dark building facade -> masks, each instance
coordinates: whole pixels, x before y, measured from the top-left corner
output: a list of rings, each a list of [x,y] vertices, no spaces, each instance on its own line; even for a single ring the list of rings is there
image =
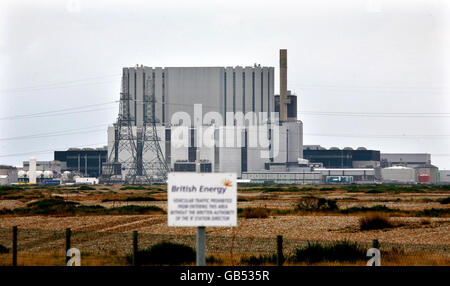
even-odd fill
[[[102,164],[107,161],[107,149],[103,148],[99,148],[95,149],[88,148],[80,149],[72,148],[65,151],[54,151],[54,160],[60,161],[66,163],[66,169],[61,171],[66,171],[77,172],[81,175],[88,177],[99,177],[102,173]]]
[[[196,172],[196,167],[195,162],[177,161],[174,165],[174,172]],[[212,172],[212,164],[209,162],[202,161],[204,162],[200,162],[200,172],[203,173],[208,173]]]
[[[308,159],[310,163],[322,163],[324,168],[352,168],[379,167],[380,161],[380,151],[372,150],[333,150],[315,150],[303,149],[303,155],[304,159]]]
[[[297,118],[297,96],[288,91],[288,96],[289,102],[287,105],[287,118],[292,120],[296,120]],[[280,97],[279,95],[275,95],[274,98],[274,111],[279,113],[280,111]]]

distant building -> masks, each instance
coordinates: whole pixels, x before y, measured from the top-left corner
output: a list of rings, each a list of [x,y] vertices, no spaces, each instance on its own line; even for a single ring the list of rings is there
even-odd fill
[[[450,184],[450,170],[439,170],[438,172],[438,176],[437,183],[444,184]]]
[[[348,147],[341,149],[334,147],[327,149],[324,148],[319,145],[305,145],[303,149],[303,158],[309,160],[310,163],[322,163],[324,168],[375,168],[380,166],[380,151],[374,150],[367,150],[366,148],[360,147],[355,150],[352,148]]]
[[[431,165],[431,155],[427,153],[381,153],[381,167],[401,166],[414,168],[429,165]]]
[[[59,174],[63,172],[61,171],[66,169],[66,163],[64,162],[54,160],[52,161],[36,161],[36,171],[50,171],[55,172]],[[23,161],[23,168],[21,168],[25,171],[29,171],[29,161]]]
[[[384,183],[394,183],[413,184],[417,182],[416,176],[416,172],[413,168],[401,166],[395,166],[391,167],[383,168],[381,171],[382,178]]]
[[[376,180],[376,174],[375,169],[371,168],[352,168],[348,169],[330,168],[329,169],[323,168],[315,168],[314,171],[321,173],[322,177],[322,183],[332,183],[336,182],[343,183],[374,183]],[[346,179],[351,177],[351,180]]]
[[[426,164],[428,165],[424,165],[417,167],[414,168],[416,172],[417,177],[416,181],[419,183],[430,184],[436,184],[438,181],[438,171],[439,173],[438,167],[435,166],[430,164]]]
[[[12,166],[0,165],[0,185],[7,185],[15,183],[19,182],[18,181],[18,171],[16,167]]]
[[[62,171],[68,171],[73,172],[85,177],[99,177],[102,173],[102,164],[107,161],[107,148],[106,147],[102,148],[85,148],[81,149],[75,148],[71,148],[66,151],[54,151],[54,159],[61,162],[65,162],[66,166]]]

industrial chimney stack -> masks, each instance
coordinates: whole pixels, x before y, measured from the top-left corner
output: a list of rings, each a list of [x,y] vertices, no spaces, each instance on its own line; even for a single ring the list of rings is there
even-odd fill
[[[280,49],[280,115],[280,121],[284,122],[287,121],[287,104],[289,103],[287,95],[287,50],[285,49]]]

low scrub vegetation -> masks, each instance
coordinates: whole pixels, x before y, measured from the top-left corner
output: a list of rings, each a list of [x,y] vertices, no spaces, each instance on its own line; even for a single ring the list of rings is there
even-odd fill
[[[449,216],[450,214],[450,209],[446,208],[430,208],[432,209],[427,209],[421,210],[416,212],[416,216],[423,216],[438,217],[442,217]]]
[[[224,264],[224,260],[220,258],[215,257],[214,255],[211,255],[206,257],[206,263],[209,265],[220,265]]]
[[[93,187],[91,187],[87,185],[83,185],[77,188],[79,190],[97,190]]]
[[[153,197],[135,196],[133,197],[129,197],[122,199],[103,199],[102,202],[115,202],[119,201],[128,202],[133,202],[150,201],[166,201],[164,200],[157,199]]]
[[[270,212],[267,208],[241,208],[237,210],[240,217],[249,218],[247,219],[254,218],[266,218],[269,216]]]
[[[266,255],[268,254],[261,255],[261,254],[257,256],[252,255],[247,257],[242,257],[239,263],[243,265],[256,266],[271,264],[273,265],[277,264],[277,256],[276,254]]]
[[[186,245],[174,243],[166,242],[162,242],[154,245],[146,249],[139,250],[136,257],[136,261],[138,265],[179,265],[190,264],[194,262],[196,258],[196,253],[194,249]],[[128,263],[132,264],[132,255],[128,255],[127,258]]]
[[[133,205],[113,208],[107,208],[97,205],[90,206],[82,205],[76,202],[66,201],[62,199],[45,199],[29,203],[26,208],[17,208],[12,210],[6,209],[1,210],[0,214],[25,215],[74,215],[79,214],[83,215],[92,214],[106,215],[115,214],[137,214],[160,213],[165,213],[164,209],[154,206],[137,206]]]
[[[362,248],[356,243],[352,243],[348,241],[340,241],[334,242],[327,244],[322,244],[318,242],[308,242],[307,246],[296,249],[293,256],[289,260],[294,263],[302,262],[311,263],[315,263],[328,261],[331,262],[335,261],[344,262],[355,262],[359,260],[364,260],[366,253],[366,249]]]
[[[441,199],[440,202],[442,204],[450,204],[450,197],[448,197]]]
[[[9,253],[9,249],[3,245],[0,244],[0,254],[4,254]]]
[[[385,215],[386,214],[376,213],[371,213],[361,217],[359,222],[360,230],[364,231],[367,230],[374,230],[381,229],[392,228],[396,226],[390,219],[391,218]]]
[[[377,206],[367,207],[354,207],[342,209],[339,210],[340,213],[345,214],[363,213],[372,212],[392,213],[404,213],[406,212],[398,209],[394,209],[387,207],[383,205],[375,205]]]
[[[122,190],[146,190],[149,188],[139,185],[134,186],[132,185],[126,185],[128,186],[124,186],[119,189]]]
[[[334,211],[338,210],[336,200],[327,199],[323,198],[318,198],[311,196],[307,196],[309,197],[304,197],[300,199],[297,205],[297,209],[301,211]]]

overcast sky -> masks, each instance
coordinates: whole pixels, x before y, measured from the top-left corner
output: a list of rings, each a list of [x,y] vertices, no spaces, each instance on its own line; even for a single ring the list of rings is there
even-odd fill
[[[325,147],[365,147],[386,153],[397,152],[432,153],[432,163],[443,169],[450,169],[450,8],[446,1],[334,1],[195,1],[14,1],[0,1],[0,164],[22,165],[22,161],[34,156],[39,160],[53,160],[53,150],[64,150],[70,147],[107,145],[106,125],[115,122],[119,104],[110,102],[119,99],[121,67],[139,64],[150,66],[243,66],[257,64],[276,67],[275,93],[278,93],[278,57],[280,48],[288,48],[288,87],[298,95],[299,117],[304,123],[304,144],[319,144]],[[77,111],[72,108],[93,104]],[[56,114],[42,112],[64,110]],[[25,114],[36,114],[30,117],[17,117]],[[320,111],[339,114],[316,114]]]

